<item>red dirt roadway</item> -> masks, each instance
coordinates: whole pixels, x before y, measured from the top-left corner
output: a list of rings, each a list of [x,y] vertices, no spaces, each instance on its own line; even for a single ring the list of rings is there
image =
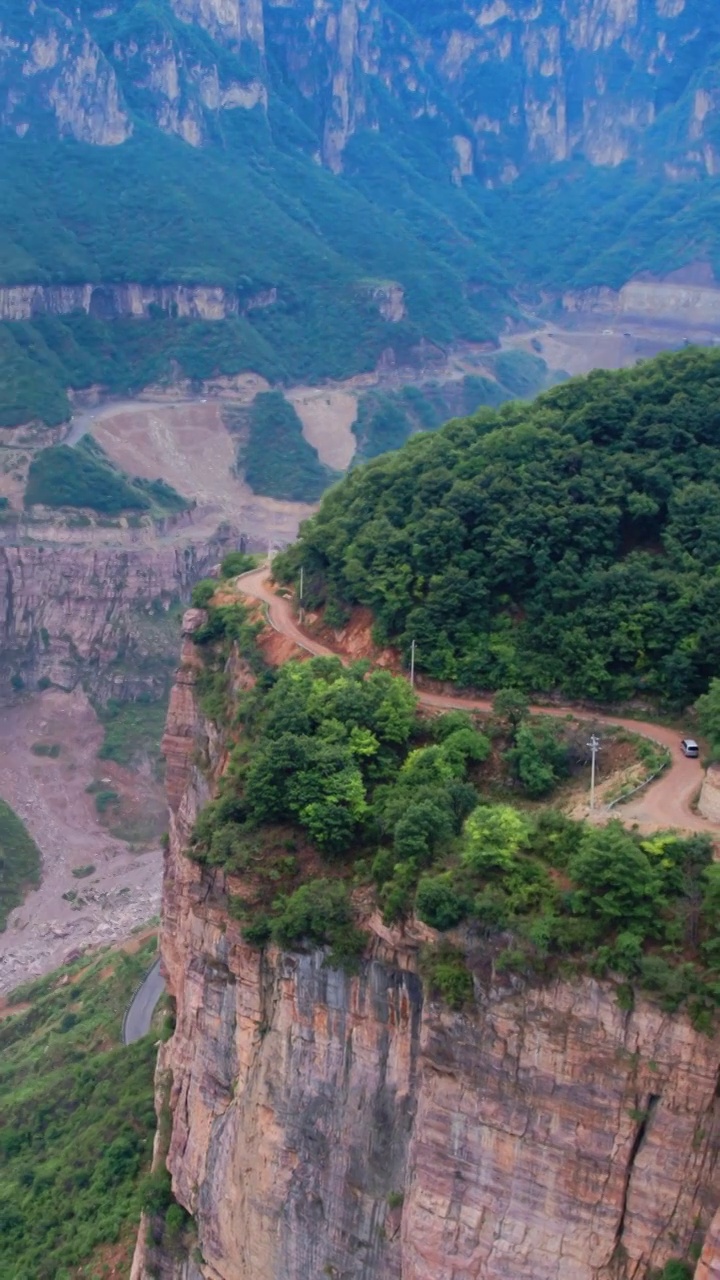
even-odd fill
[[[683,757],[677,732],[661,725],[608,715],[596,715],[572,706],[539,706],[531,709],[538,713],[559,717],[572,715],[578,719],[591,719],[596,723],[622,727],[661,744],[671,750],[672,762],[656,781],[619,809],[616,814],[628,825],[637,824],[641,830],[651,831],[671,828],[720,836],[720,827],[694,812],[691,806],[704,779],[700,760]],[[304,632],[294,616],[292,600],[274,593],[266,565],[237,579],[237,588],[248,598],[261,601],[267,605],[268,620],[273,628],[305,651],[318,656],[341,656]],[[421,705],[444,710],[457,709],[489,711],[493,705],[489,699],[475,699],[454,695],[431,693],[417,687],[417,695]]]

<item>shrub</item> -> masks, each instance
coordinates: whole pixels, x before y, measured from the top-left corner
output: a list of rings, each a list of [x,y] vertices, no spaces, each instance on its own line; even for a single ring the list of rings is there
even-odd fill
[[[436,876],[425,876],[419,882],[416,898],[416,908],[419,916],[428,925],[442,931],[452,928],[463,920],[468,915],[472,905],[471,901],[454,888],[451,875],[447,874]]]
[[[191,596],[191,602],[194,607],[199,608],[203,608],[207,607],[216,592],[218,584],[214,579],[204,579],[194,585]]]
[[[86,864],[72,869],[72,875],[76,878],[80,879],[89,877],[95,873],[96,869],[95,864]]]
[[[188,1214],[182,1206],[175,1202],[168,1206],[165,1215],[165,1232],[170,1242],[176,1241],[182,1233],[188,1220]]]
[[[221,566],[221,578],[226,579],[238,576],[251,570],[255,567],[256,561],[255,557],[240,551],[235,551],[228,554],[223,560]]]
[[[473,999],[473,982],[462,952],[443,941],[435,947],[427,947],[422,950],[420,960],[420,970],[432,993],[441,996],[451,1009],[460,1010]]]
[[[354,926],[352,906],[346,886],[340,881],[320,879],[306,882],[290,896],[281,901],[279,913],[271,923],[272,939],[284,948],[306,944],[331,947],[330,963],[345,963],[357,960],[367,941],[366,936]]]
[[[98,814],[102,815],[106,813],[109,808],[117,803],[121,799],[119,793],[112,789],[106,788],[96,792],[95,797],[95,806]]]

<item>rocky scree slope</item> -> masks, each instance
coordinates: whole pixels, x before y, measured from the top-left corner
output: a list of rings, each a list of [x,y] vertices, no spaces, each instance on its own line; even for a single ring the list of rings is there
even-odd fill
[[[197,1234],[187,1259],[154,1243],[144,1224],[138,1239],[132,1278],[202,1276],[212,1280],[295,1280],[324,1273],[368,1280],[446,1280],[481,1275],[489,1280],[627,1280],[701,1245],[703,1230],[710,1228],[697,1274],[708,1280],[720,1264],[717,1248],[718,1039],[640,999],[631,1012],[620,1008],[609,985],[589,978],[525,985],[495,971],[482,947],[469,955],[475,998],[462,1013],[434,1001],[416,965],[422,933],[386,927],[373,917],[370,954],[355,977],[324,966],[322,953],[250,949],[226,906],[233,880],[186,857],[193,826],[226,763],[226,741],[196,699],[202,659],[192,639],[205,615],[186,614],[181,664],[171,698],[166,737],[171,828],[165,871],[161,954],[177,1013],[176,1033],[159,1051],[157,1104],[166,1118],[156,1157],[168,1163],[175,1196],[194,1217]],[[250,669],[235,655],[226,671],[236,694],[254,683]]]

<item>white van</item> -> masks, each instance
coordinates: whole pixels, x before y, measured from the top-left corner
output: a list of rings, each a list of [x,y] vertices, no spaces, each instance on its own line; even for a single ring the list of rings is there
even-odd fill
[[[681,742],[681,750],[685,756],[694,758],[699,756],[699,747],[696,741],[692,739],[683,739]]]

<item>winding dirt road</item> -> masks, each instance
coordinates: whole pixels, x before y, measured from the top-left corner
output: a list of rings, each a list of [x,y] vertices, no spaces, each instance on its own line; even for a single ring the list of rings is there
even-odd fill
[[[704,778],[700,760],[683,757],[677,732],[661,725],[613,716],[597,715],[570,706],[532,707],[534,712],[561,718],[570,714],[579,719],[592,719],[596,723],[619,726],[668,747],[673,761],[660,777],[617,813],[627,825],[635,825],[646,832],[671,828],[720,836],[720,828],[693,811],[692,804]],[[338,656],[332,650],[306,634],[297,623],[291,600],[275,594],[271,586],[267,565],[237,578],[237,587],[247,598],[261,601],[267,605],[268,620],[274,629],[304,650],[316,656]],[[492,709],[491,700],[466,698],[459,695],[435,694],[418,687],[416,691],[421,705],[444,710],[458,709],[488,711]]]

